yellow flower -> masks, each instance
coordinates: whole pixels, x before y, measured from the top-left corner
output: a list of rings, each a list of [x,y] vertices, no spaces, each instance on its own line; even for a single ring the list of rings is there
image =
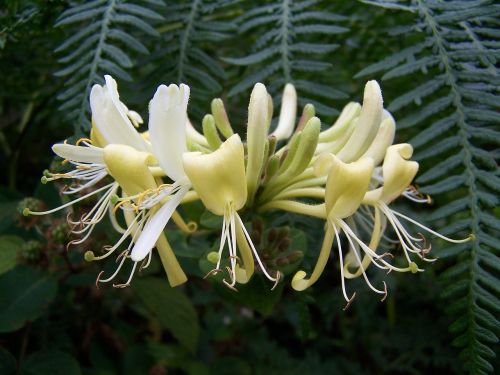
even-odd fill
[[[235,287],[236,282],[247,283],[254,271],[254,256],[266,277],[277,284],[279,278],[279,274],[274,277],[269,274],[264,267],[246,229],[237,211],[244,207],[248,197],[245,173],[244,149],[239,135],[235,134],[230,137],[215,151],[209,154],[203,154],[199,152],[190,152],[183,155],[184,169],[194,189],[205,206],[211,212],[224,218],[217,264],[212,273],[220,272],[220,265],[224,247],[227,241],[229,252],[229,259],[230,265],[228,269],[230,281],[224,279],[224,283],[231,288]],[[238,248],[243,263],[242,267],[236,263],[241,259],[238,255]]]

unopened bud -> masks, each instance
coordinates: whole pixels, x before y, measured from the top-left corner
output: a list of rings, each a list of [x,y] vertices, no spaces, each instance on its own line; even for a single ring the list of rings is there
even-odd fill
[[[289,238],[282,238],[278,245],[278,249],[280,252],[284,252],[285,251],[289,248],[291,242]]]
[[[216,129],[215,121],[213,116],[207,113],[203,119],[202,123],[203,133],[209,145],[213,150],[218,149],[222,142],[217,132],[217,127]]]
[[[268,242],[270,243],[274,242],[277,238],[278,236],[278,232],[276,228],[272,228],[269,230],[268,237]]]
[[[285,266],[289,264],[289,259],[286,257],[280,257],[282,258],[277,258],[275,262],[277,266]]]
[[[223,101],[219,98],[217,98],[212,100],[211,105],[211,109],[215,122],[215,124],[224,137],[228,138],[234,134],[225,109]]]
[[[297,94],[295,89],[292,84],[287,84],[284,89],[282,99],[282,103],[280,111],[279,121],[275,131],[274,130],[273,135],[279,140],[286,139],[290,137],[293,132],[296,119],[297,103]]]
[[[303,111],[298,123],[297,127],[295,131],[296,133],[302,130],[307,123],[311,118],[315,116],[315,106],[309,103],[304,106]]]
[[[341,150],[337,154],[338,158],[343,161],[348,163],[357,160],[368,148],[373,141],[379,129],[382,117],[383,101],[381,90],[379,84],[373,80],[366,84],[364,92],[363,104],[360,112],[357,126],[350,138]]]
[[[288,168],[279,178],[283,180],[292,178],[303,172],[309,165],[314,154],[318,141],[318,135],[319,137],[321,123],[317,117],[313,117],[308,122],[301,133],[298,147]]]
[[[247,152],[248,156],[247,160],[246,175],[248,191],[248,205],[253,204],[253,199],[259,183],[264,160],[264,155],[268,133],[269,125],[269,102],[267,90],[263,84],[257,83],[254,87],[251,94],[248,112],[247,141]]]
[[[293,252],[292,252],[287,256],[289,263],[294,263],[299,261],[303,259],[304,255],[302,251],[295,251]]]

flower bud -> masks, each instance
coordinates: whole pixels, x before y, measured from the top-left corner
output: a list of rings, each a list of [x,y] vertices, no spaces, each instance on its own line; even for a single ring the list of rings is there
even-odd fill
[[[211,105],[211,109],[215,122],[215,124],[224,137],[228,138],[233,135],[233,131],[226,112],[223,101],[219,98],[217,98],[212,100]]]
[[[302,130],[306,124],[311,118],[315,116],[315,106],[309,103],[304,106],[303,111],[295,131],[296,133]]]
[[[345,162],[350,162],[359,159],[369,147],[377,133],[381,122],[383,106],[383,101],[380,87],[376,81],[370,81],[366,84],[364,92],[363,105],[360,112],[357,126],[350,138],[343,148],[337,154],[338,158]]]
[[[203,129],[203,133],[210,147],[214,150],[218,148],[222,143],[222,141],[217,133],[217,129],[215,125],[215,121],[212,115],[207,114],[203,119],[202,124]]]
[[[276,140],[281,140],[289,138],[293,132],[296,118],[297,104],[297,94],[295,89],[292,84],[286,84],[283,94],[282,98],[282,102],[278,124],[276,130],[272,134],[278,139]]]
[[[371,157],[374,161],[374,165],[379,165],[382,161],[386,153],[387,148],[391,145],[394,139],[396,125],[393,117],[388,111],[384,110],[383,119],[379,129],[375,138],[370,146],[362,156],[363,157]]]
[[[263,84],[257,83],[254,87],[250,99],[248,111],[247,145],[248,151],[248,158],[246,172],[246,176],[249,200],[251,202],[256,191],[259,182],[264,160],[264,154],[269,126],[269,103],[267,90]]]
[[[320,133],[319,138],[319,142],[330,142],[339,138],[350,126],[355,118],[358,117],[361,110],[361,104],[354,102],[349,102],[343,109],[337,120],[335,122],[331,127]]]

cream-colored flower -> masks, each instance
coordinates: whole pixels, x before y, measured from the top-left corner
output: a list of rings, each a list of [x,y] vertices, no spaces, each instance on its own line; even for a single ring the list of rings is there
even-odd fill
[[[235,134],[230,137],[215,151],[209,154],[203,154],[199,152],[191,152],[183,154],[184,169],[194,189],[205,206],[210,212],[224,217],[217,264],[212,273],[221,272],[220,266],[226,241],[228,246],[230,267],[228,269],[230,281],[224,279],[224,283],[233,289],[236,283],[247,283],[254,271],[254,256],[259,264],[264,275],[272,281],[278,282],[279,274],[273,277],[265,269],[245,227],[237,211],[244,207],[248,196],[245,173],[244,149],[239,135]],[[239,259],[243,263],[241,267],[238,263]]]

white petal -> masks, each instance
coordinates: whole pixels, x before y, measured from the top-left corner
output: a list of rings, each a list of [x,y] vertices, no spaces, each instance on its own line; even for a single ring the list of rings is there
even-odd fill
[[[286,84],[284,90],[282,99],[282,103],[280,111],[279,121],[276,130],[272,134],[278,139],[276,140],[281,140],[289,138],[293,132],[296,119],[297,101],[297,96],[295,88],[292,84]]]
[[[120,102],[116,82],[109,76],[105,76],[106,86],[93,85],[90,95],[90,104],[92,112],[92,118],[97,129],[109,144],[122,144],[131,146],[140,151],[147,151],[146,146],[140,135],[136,131],[127,115],[127,110],[125,105]]]
[[[189,190],[190,186],[182,186],[179,191],[172,196],[172,198],[163,205],[146,224],[138,240],[133,247],[131,254],[131,259],[136,262],[144,259],[152,249],[172,215],[184,196]]]
[[[182,164],[182,154],[187,151],[186,141],[187,107],[189,96],[189,86],[182,84],[179,86],[171,84],[170,86],[160,85],[150,103],[149,112],[149,131],[153,152],[159,161],[159,163],[169,177],[176,181],[185,176],[184,170]]]
[[[101,148],[93,147],[89,147],[77,146],[66,144],[56,144],[52,146],[52,151],[62,158],[77,162],[85,163],[104,164],[103,154],[103,150]]]

